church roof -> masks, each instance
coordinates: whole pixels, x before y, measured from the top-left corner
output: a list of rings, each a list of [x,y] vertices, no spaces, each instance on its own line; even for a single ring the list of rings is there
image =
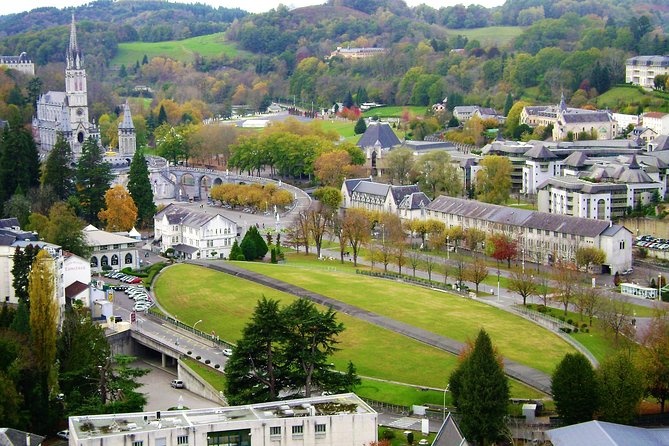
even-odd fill
[[[134,125],[132,119],[130,108],[128,102],[127,98],[123,107],[123,120],[121,124],[119,125],[119,129],[134,129]]]
[[[400,144],[401,143],[399,139],[388,124],[382,123],[371,123],[356,145],[361,148],[372,147],[378,144],[384,149],[386,149]]]

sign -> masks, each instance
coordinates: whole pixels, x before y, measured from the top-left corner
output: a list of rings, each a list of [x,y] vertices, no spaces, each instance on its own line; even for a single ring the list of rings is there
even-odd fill
[[[136,311],[135,313],[134,311],[130,313],[130,319],[131,323],[137,322],[136,321]]]

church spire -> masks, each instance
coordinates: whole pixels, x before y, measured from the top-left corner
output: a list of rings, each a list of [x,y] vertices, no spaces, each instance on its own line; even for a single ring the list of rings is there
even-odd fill
[[[134,129],[134,125],[132,119],[131,112],[127,98],[123,107],[123,120],[121,124],[120,126],[119,124],[119,129],[125,129],[129,130]]]
[[[81,69],[83,60],[82,60],[78,46],[77,39],[75,18],[73,13],[72,18],[70,34],[70,38],[69,45],[67,53],[67,69]]]
[[[561,98],[559,106],[559,110],[562,112],[563,112],[567,111],[567,107],[565,98],[564,93],[562,90],[561,94]]]

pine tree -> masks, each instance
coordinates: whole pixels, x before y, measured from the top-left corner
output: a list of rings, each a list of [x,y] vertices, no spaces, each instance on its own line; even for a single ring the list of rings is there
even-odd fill
[[[0,203],[5,201],[18,190],[27,191],[39,185],[39,158],[37,148],[30,132],[18,122],[11,123],[4,128],[0,141]]]
[[[256,247],[255,240],[251,231],[256,228],[251,227],[246,233],[240,245],[240,248],[246,260],[250,261],[254,260],[258,258]]]
[[[142,65],[148,64],[149,60],[148,62],[148,56],[145,54],[143,57],[142,61]]]
[[[256,250],[256,258],[260,259],[264,258],[268,251],[268,247],[267,244],[259,232],[257,228],[253,227],[252,235]]]
[[[243,253],[237,242],[237,240],[234,240],[229,256],[229,260],[240,260],[240,254],[243,257]]]
[[[82,154],[77,164],[76,179],[77,196],[82,212],[84,218],[88,223],[95,224],[99,224],[98,214],[105,204],[105,193],[109,189],[112,176],[109,164],[104,162],[101,151],[96,140],[91,137],[84,142],[82,149]]]
[[[29,277],[32,266],[40,248],[29,243],[23,250],[18,247],[15,250],[13,258],[12,275],[12,285],[14,289],[16,298],[20,301],[29,302]]]
[[[10,325],[10,330],[14,331],[21,334],[30,334],[30,312],[29,307],[27,302],[23,300],[19,300],[18,306],[13,320]]]
[[[128,179],[128,189],[137,207],[138,213],[138,219],[144,227],[150,226],[156,211],[153,194],[150,181],[148,167],[142,149],[137,149],[133,157],[130,167]]]
[[[346,108],[350,109],[354,104],[354,103],[351,92],[349,90],[343,102],[343,106]]]
[[[457,389],[457,404],[462,417],[460,426],[466,437],[481,445],[488,444],[500,438],[506,430],[505,418],[507,414],[507,409],[509,394],[509,387],[507,378],[496,356],[490,339],[485,330],[481,330],[470,353],[454,373],[456,379],[451,381]]]
[[[157,126],[159,126],[166,122],[167,122],[167,116],[166,111],[163,105],[160,106],[158,117],[157,120]]]
[[[589,421],[593,419],[593,415],[598,406],[597,383],[594,369],[588,360],[580,353],[566,354],[556,368],[552,376],[552,392],[558,414],[566,425]]]
[[[360,117],[356,123],[355,127],[354,128],[354,132],[356,135],[359,134],[363,134],[367,130],[367,126],[364,118]]]
[[[127,77],[128,73],[127,74],[127,69],[125,65],[126,64],[122,64],[119,71],[119,77],[122,78],[123,78]]]
[[[508,116],[508,114],[511,109],[513,105],[513,98],[510,92],[507,95],[504,107],[504,111],[503,112],[504,116]]]
[[[44,165],[41,181],[42,186],[51,186],[58,199],[63,200],[67,199],[71,194],[73,190],[73,181],[74,173],[70,165],[72,158],[72,152],[69,142],[60,134],[58,134],[56,142],[53,148],[49,154]]]

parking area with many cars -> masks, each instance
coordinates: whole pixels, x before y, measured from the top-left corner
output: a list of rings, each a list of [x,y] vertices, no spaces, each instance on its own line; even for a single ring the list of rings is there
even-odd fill
[[[649,235],[643,235],[641,236],[637,236],[634,243],[635,246],[641,248],[657,250],[661,251],[665,251],[669,250],[669,239],[659,238],[654,237]]]
[[[104,274],[105,277],[125,283],[129,285],[117,284],[112,285],[112,289],[116,292],[124,292],[130,299],[134,301],[132,311],[139,312],[144,312],[149,310],[154,304],[153,299],[144,287],[140,278],[122,273],[113,271]]]

